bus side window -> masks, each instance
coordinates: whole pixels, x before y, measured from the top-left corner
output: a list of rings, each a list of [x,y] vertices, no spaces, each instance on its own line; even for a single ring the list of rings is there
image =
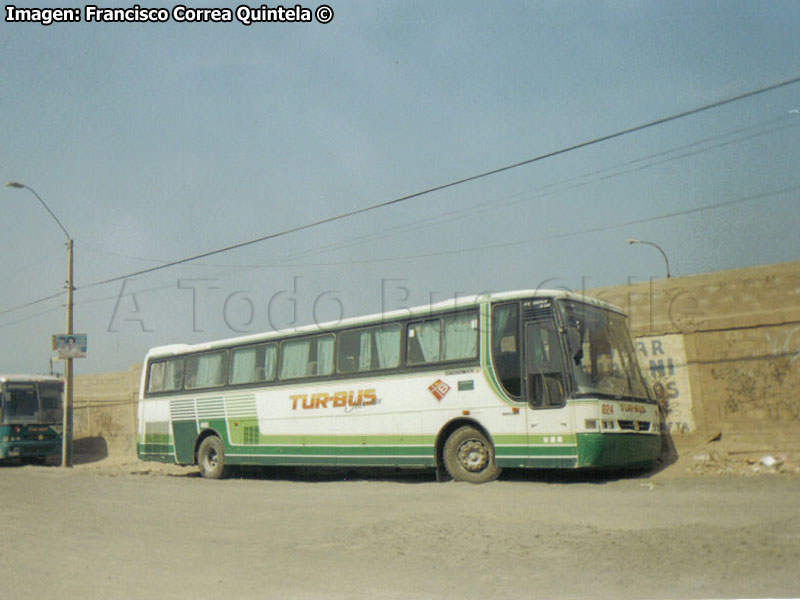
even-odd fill
[[[514,303],[494,307],[492,313],[492,328],[491,333],[493,366],[498,379],[508,395],[518,399],[521,395],[521,368],[519,334],[519,316],[518,305]]]
[[[293,339],[284,341],[281,346],[281,366],[280,379],[284,380],[304,377],[329,375],[333,373],[334,353],[334,334],[326,334],[318,336]]]
[[[186,358],[185,377],[185,389],[197,389],[223,386],[226,380],[227,354],[225,351],[203,353]]]
[[[276,377],[277,353],[277,348],[275,344],[268,344],[234,349],[231,356],[230,379],[230,384],[240,384],[271,381]]]
[[[443,347],[443,360],[463,360],[477,357],[478,349],[478,325],[477,313],[469,312],[444,317],[442,321],[444,326]]]
[[[150,372],[148,378],[148,385],[147,390],[149,393],[180,390],[183,386],[184,358],[174,358],[156,362],[150,363]]]
[[[407,365],[413,365],[432,364],[440,362],[473,359],[477,358],[478,352],[478,318],[477,311],[470,311],[412,323],[408,325],[407,342]]]
[[[413,328],[409,327],[407,345],[407,363],[411,365],[423,363],[424,359],[423,353],[420,345],[416,337],[416,334]]]
[[[441,319],[437,318],[413,323],[408,327],[407,350],[407,364],[412,365],[440,362],[442,360],[441,353]]]
[[[337,365],[340,373],[364,372],[395,368],[399,365],[400,353],[401,326],[396,323],[342,332],[338,336],[338,352]]]

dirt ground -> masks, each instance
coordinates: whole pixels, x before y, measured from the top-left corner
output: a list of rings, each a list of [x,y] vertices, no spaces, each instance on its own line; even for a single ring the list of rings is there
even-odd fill
[[[705,468],[714,462],[698,454],[657,474],[619,477],[542,472],[507,473],[491,484],[437,483],[430,471],[273,469],[242,473],[232,479],[211,481],[200,478],[195,469],[116,459],[80,464],[70,469],[39,466],[0,466],[0,598],[120,599],[293,598],[447,599],[492,598],[770,598],[800,596],[800,476],[746,463],[748,476]]]

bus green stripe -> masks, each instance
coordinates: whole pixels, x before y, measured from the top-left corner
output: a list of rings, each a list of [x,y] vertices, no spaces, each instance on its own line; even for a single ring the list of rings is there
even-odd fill
[[[327,444],[336,445],[366,445],[370,446],[393,445],[426,446],[433,446],[436,436],[392,435],[274,435],[261,435],[260,444],[270,444],[277,445],[282,444],[293,445],[314,444],[323,445]]]
[[[257,446],[235,447],[226,452],[226,456],[260,455],[281,456],[345,456],[349,457],[386,456],[433,456],[433,446],[356,446],[322,445],[281,446],[263,445]]]

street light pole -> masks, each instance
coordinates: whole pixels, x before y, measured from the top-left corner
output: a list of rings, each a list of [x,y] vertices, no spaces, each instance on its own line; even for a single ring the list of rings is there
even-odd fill
[[[72,467],[73,401],[74,387],[73,358],[67,356],[65,366],[65,398],[63,415],[62,452],[61,467]],[[73,334],[73,239],[68,235],[67,247],[68,251],[67,294],[66,325],[68,337]]]
[[[72,467],[72,417],[73,395],[73,358],[67,356],[65,366],[65,384],[63,408],[62,441],[62,456],[61,467]],[[57,217],[34,189],[24,184],[14,181],[6,183],[7,187],[29,190],[53,218],[67,237],[67,256],[68,260],[67,277],[66,332],[68,336],[73,334],[73,240],[69,233]]]
[[[664,259],[666,268],[666,278],[671,278],[669,264],[667,256],[663,249],[657,244],[652,242],[630,238],[625,241],[630,244],[643,244],[651,246],[656,248],[662,255]]]

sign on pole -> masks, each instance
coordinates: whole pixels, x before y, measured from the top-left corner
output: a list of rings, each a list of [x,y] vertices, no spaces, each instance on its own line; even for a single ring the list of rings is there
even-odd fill
[[[88,341],[87,334],[58,334],[52,336],[52,348],[56,351],[56,355],[58,359],[75,358],[81,358],[86,357]]]

